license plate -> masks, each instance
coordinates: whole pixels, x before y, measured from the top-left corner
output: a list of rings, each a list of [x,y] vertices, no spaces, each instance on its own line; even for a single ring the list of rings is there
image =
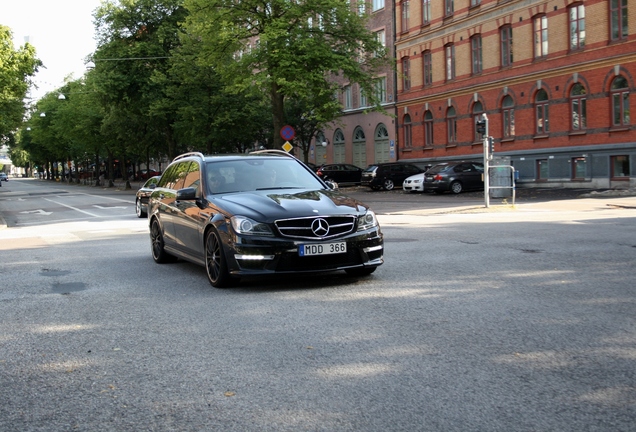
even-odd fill
[[[337,243],[315,244],[309,244],[299,245],[298,250],[299,256],[307,256],[328,255],[333,254],[346,253],[346,249],[347,245],[346,242],[335,242]]]

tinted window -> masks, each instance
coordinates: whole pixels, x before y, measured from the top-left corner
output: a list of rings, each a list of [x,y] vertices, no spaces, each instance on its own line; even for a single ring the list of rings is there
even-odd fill
[[[179,189],[183,187],[183,181],[189,170],[190,161],[185,161],[177,163],[170,166],[162,176],[158,185],[158,187],[173,189]]]
[[[434,166],[427,171],[428,174],[436,174],[441,172],[445,170],[448,166],[447,164],[440,164]]]
[[[368,166],[364,171],[365,172],[375,172],[378,167],[374,165],[370,165],[372,166]]]

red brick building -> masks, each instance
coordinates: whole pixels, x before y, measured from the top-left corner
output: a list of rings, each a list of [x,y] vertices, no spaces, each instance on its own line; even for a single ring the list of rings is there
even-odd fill
[[[395,88],[395,71],[389,66],[378,75],[377,93],[383,101],[382,106],[388,114],[364,111],[369,107],[357,83],[341,82],[342,90],[340,98],[343,108],[343,115],[316,138],[310,152],[310,161],[319,165],[327,163],[351,163],[363,168],[374,162],[382,162],[397,159],[396,147]],[[390,56],[394,58],[394,0],[358,0],[350,2],[352,8],[356,8],[360,13],[369,14],[369,27],[386,46]]]
[[[398,66],[396,159],[421,163],[461,159],[478,160],[483,158],[482,137],[476,132],[475,121],[485,113],[489,121],[489,135],[494,138],[495,155],[509,160],[520,173],[519,182],[532,185],[588,187],[636,186],[636,130],[630,117],[631,107],[636,106],[636,31],[636,4],[627,0],[541,0],[531,1],[501,0],[396,0],[396,58]]]

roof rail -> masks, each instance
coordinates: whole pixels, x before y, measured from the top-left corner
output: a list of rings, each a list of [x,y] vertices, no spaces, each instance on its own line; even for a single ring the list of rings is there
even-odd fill
[[[279,155],[283,155],[294,159],[298,159],[295,156],[285,151],[277,149],[266,149],[262,150],[259,150],[250,152],[249,154],[266,154]]]
[[[204,155],[202,153],[198,152],[189,152],[176,156],[173,160],[173,162],[180,159],[187,157],[195,156],[201,158],[199,159],[204,159]]]

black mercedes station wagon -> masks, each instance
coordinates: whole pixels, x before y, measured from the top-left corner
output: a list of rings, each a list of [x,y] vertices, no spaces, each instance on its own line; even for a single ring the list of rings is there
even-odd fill
[[[383,261],[383,237],[375,214],[366,205],[335,190],[301,162],[285,152],[269,150],[246,155],[206,156],[200,153],[189,153],[176,157],[162,175],[149,199],[148,214],[153,258],[158,263],[172,262],[179,258],[204,266],[211,284],[218,288],[235,285],[242,277],[297,273],[310,273],[343,270],[349,275],[359,277],[371,274]]]

